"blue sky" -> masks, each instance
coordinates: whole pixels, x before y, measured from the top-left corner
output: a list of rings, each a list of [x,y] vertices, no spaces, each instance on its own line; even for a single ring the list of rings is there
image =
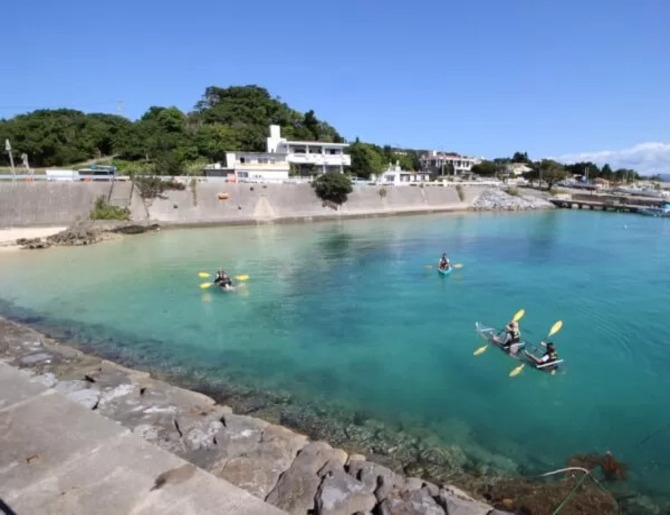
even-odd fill
[[[79,0],[22,0],[3,6],[3,27],[0,33],[3,55],[0,89],[0,118],[41,107],[72,107],[87,111],[116,112],[118,99],[124,100],[124,115],[136,119],[151,105],[173,105],[189,111],[208,86],[259,84],[301,111],[312,109],[349,139],[360,138],[374,143],[449,150],[489,157],[510,155],[517,150],[527,151],[533,157],[599,157],[609,160],[626,159],[654,167],[669,165],[670,67],[666,51],[670,48],[670,3],[666,0],[489,0],[455,1],[345,0],[330,3],[301,0],[240,2],[205,0],[184,2],[144,0],[95,2]]]

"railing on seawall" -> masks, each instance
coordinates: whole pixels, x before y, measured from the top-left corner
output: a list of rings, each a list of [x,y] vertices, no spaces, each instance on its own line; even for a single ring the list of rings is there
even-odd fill
[[[183,175],[177,176],[155,175],[143,175],[143,177],[159,178],[184,183],[188,183],[194,180],[198,182],[228,183],[273,184],[310,184],[314,178],[308,177],[291,177],[287,179],[272,179],[248,178],[232,180],[226,177],[210,176],[191,176]],[[107,176],[95,175],[57,176],[20,174],[15,175],[9,174],[0,174],[0,181],[21,182],[108,182],[132,180],[130,176],[126,175]],[[477,186],[500,187],[504,185],[500,181],[488,180],[478,181],[423,181],[396,183],[381,181],[356,181],[351,184],[357,187],[442,187],[453,188],[457,186]]]

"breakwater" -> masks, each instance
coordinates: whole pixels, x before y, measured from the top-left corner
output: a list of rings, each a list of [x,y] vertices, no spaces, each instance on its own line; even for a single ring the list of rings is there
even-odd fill
[[[337,206],[318,200],[310,184],[269,184],[227,183],[223,180],[210,178],[183,179],[185,190],[169,190],[155,198],[143,199],[138,188],[130,181],[74,183],[68,182],[0,183],[0,227],[21,227],[53,225],[67,225],[88,217],[96,199],[101,196],[112,205],[129,208],[133,221],[151,221],[169,225],[238,224],[327,219],[464,210],[471,208],[482,193],[491,189],[491,184],[468,183],[460,185],[449,183],[443,186],[409,187],[356,186],[344,205]]]
[[[321,441],[311,441],[304,435],[254,417],[234,413],[230,407],[221,405],[205,395],[176,387],[143,373],[83,353],[48,338],[32,329],[0,318],[0,359],[37,377],[41,383],[81,405],[121,424],[134,434],[231,483],[290,514],[342,514],[365,513],[420,513],[433,514],[468,513],[480,515],[504,513],[450,485],[439,486],[416,477],[409,477],[366,459],[363,455],[345,452]]]

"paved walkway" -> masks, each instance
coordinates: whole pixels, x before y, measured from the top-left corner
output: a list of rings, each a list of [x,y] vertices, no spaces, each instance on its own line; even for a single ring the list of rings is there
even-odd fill
[[[22,372],[0,361],[0,510],[19,515],[78,514],[94,515],[119,514],[186,514],[277,515],[284,513],[239,488],[200,469],[133,434],[119,424],[79,405]]]

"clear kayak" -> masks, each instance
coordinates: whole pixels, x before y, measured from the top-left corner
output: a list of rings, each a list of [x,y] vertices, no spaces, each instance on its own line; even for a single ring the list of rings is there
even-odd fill
[[[437,269],[440,274],[443,275],[448,275],[452,273],[453,267],[450,267],[446,269],[442,269],[438,267]]]
[[[511,345],[509,351],[505,349],[499,340],[503,335],[505,331],[484,324],[480,322],[475,322],[475,327],[478,334],[488,343],[498,348],[511,358],[521,362],[538,370],[550,372],[556,369],[559,364],[563,363],[562,359],[552,362],[538,365],[523,353],[528,343],[522,339],[520,343]]]

